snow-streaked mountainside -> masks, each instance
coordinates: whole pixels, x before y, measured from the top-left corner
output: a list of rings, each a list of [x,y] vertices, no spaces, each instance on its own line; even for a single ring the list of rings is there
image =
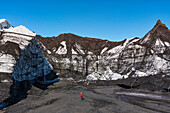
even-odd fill
[[[43,48],[44,54],[49,62],[53,65],[54,69],[56,69],[59,74],[66,74],[66,70],[77,72],[81,72],[83,76],[86,75],[88,80],[113,80],[117,79],[126,78],[130,76],[134,77],[138,77],[158,74],[159,72],[168,73],[170,72],[170,31],[164,24],[163,25],[159,19],[156,24],[152,30],[147,33],[144,37],[140,39],[136,37],[130,39],[126,39],[120,42],[111,42],[107,40],[96,39],[94,38],[81,37],[70,33],[62,34],[57,37],[48,37],[44,38],[39,35],[36,36],[36,40],[40,43]]]
[[[1,34],[0,37],[0,72],[13,73],[13,67],[20,55],[22,50],[24,50],[35,36],[35,39],[41,47],[44,55],[46,59],[50,64],[53,68],[56,73],[62,76],[77,78],[74,74],[78,73],[78,76],[86,77],[87,80],[114,80],[126,78],[131,77],[139,77],[144,76],[155,75],[159,73],[166,73],[168,76],[170,72],[170,31],[159,19],[153,29],[147,33],[144,37],[140,39],[136,37],[118,42],[113,42],[106,40],[78,36],[70,33],[60,35],[56,37],[43,37],[32,32],[23,26],[14,27],[9,24],[6,20],[2,19],[0,22],[0,26],[2,26],[0,30]]]

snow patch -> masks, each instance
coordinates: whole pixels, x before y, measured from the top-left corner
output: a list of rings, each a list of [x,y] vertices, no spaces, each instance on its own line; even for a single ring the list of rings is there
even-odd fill
[[[155,45],[158,46],[164,46],[163,42],[159,39],[157,39]]]
[[[102,55],[108,48],[109,47],[105,47],[101,52]]]
[[[75,80],[71,77],[70,78],[66,78],[66,80],[71,81]]]
[[[164,70],[168,68],[169,64],[169,62],[157,56],[155,56],[155,59],[153,63],[155,68],[158,70]]]
[[[78,44],[76,44],[77,50],[80,54],[85,54],[80,45]]]
[[[20,45],[18,46],[23,50],[29,43],[29,41],[33,39],[33,38],[36,34],[26,28],[27,27],[21,26],[17,26],[19,27],[11,28],[3,30],[3,34],[1,35],[3,35],[3,39],[1,41],[2,44],[5,44],[7,41],[12,42]]]
[[[7,83],[11,81],[4,79],[6,80],[1,80],[2,83]]]
[[[121,45],[115,47],[109,50],[107,53],[116,54],[120,53],[127,45],[129,45],[134,42],[138,41],[140,39],[134,39],[134,40],[130,42],[130,40],[131,40],[133,39],[128,39],[124,42],[123,46]]]
[[[11,27],[12,27],[7,21],[6,19],[0,19],[0,30],[7,29]]]
[[[60,46],[56,52],[58,54],[66,54],[67,53],[66,42],[67,41],[62,41],[60,44],[63,46]]]
[[[149,40],[150,34],[151,33],[148,33],[148,35],[146,37],[141,43],[142,44],[148,41],[146,40]]]
[[[11,28],[6,31],[16,32],[14,33],[19,33],[31,36],[33,36],[33,37],[37,35],[31,31],[24,26],[22,25],[18,26],[13,28]]]
[[[53,47],[52,50],[54,53],[56,51],[56,47]]]
[[[139,77],[147,76],[147,73],[139,71],[140,70],[136,70],[135,75]]]
[[[99,80],[101,75],[102,74],[98,72],[94,72],[92,73],[85,78],[88,80]]]
[[[12,73],[14,64],[16,63],[15,59],[12,55],[8,54],[2,54],[0,57],[0,72],[8,73]]]
[[[0,23],[2,23],[6,21],[6,19],[0,19]]]
[[[48,52],[46,53],[51,54],[51,51],[49,50],[46,51]]]
[[[88,50],[88,54],[91,55],[94,53],[90,51],[89,52]]]
[[[109,50],[107,53],[118,53],[122,50],[123,46],[119,45],[120,46],[117,46]]]
[[[170,46],[170,43],[168,42],[164,42],[166,46]]]
[[[103,74],[100,72],[94,72],[87,76],[86,79],[89,80],[115,80],[122,79],[122,75],[121,75],[117,73],[113,73],[110,68],[111,67],[107,67],[107,69]]]
[[[73,48],[72,49],[72,54],[78,54]]]
[[[36,34],[31,31],[24,26],[21,25],[16,27],[12,27],[6,20],[7,19],[0,19],[0,32],[2,32],[2,35],[3,39],[1,41],[2,44],[5,44],[7,41],[17,43],[15,44],[19,44],[19,47],[23,50],[29,43],[29,41],[33,39],[34,36],[35,38]]]

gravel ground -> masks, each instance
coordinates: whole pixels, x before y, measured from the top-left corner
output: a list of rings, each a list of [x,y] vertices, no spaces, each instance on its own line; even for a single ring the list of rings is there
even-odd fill
[[[27,98],[21,101],[2,110],[0,112],[9,113],[88,113],[142,113],[169,113],[170,109],[170,101],[161,100],[157,100],[151,99],[132,96],[125,95],[121,94],[122,95],[115,94],[118,92],[138,92],[135,90],[128,90],[128,91],[117,86],[89,86],[79,85],[76,83],[72,81],[61,81],[49,86],[47,90],[42,90],[33,86],[32,86],[31,90],[28,91],[28,95]],[[0,88],[1,86],[0,93],[0,100],[2,101],[8,97],[9,88],[11,84],[12,83],[0,83]],[[81,100],[79,96],[80,92],[83,92],[84,96],[84,100]],[[166,97],[170,97],[170,93],[166,93]],[[154,92],[150,92],[146,91],[148,93],[152,93]],[[157,93],[157,94],[162,95],[161,93]]]

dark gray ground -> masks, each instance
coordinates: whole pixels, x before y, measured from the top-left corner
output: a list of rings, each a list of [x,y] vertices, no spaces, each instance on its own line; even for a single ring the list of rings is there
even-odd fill
[[[129,90],[121,89],[120,87],[116,86],[88,86],[78,85],[78,84],[71,81],[61,81],[59,82],[58,82],[53,85],[49,86],[47,90],[42,90],[37,88],[33,86],[31,90],[28,91],[28,97],[14,105],[10,106],[5,109],[1,110],[1,112],[14,113],[88,113],[142,113],[169,113],[170,111],[170,101],[165,99],[156,99],[131,96],[129,96],[121,94],[119,95],[115,93],[124,92],[140,92],[142,91],[133,90]],[[8,97],[8,93],[9,91],[8,87],[10,87],[11,83],[0,83],[0,100],[2,101]],[[149,94],[163,95],[170,99],[170,95],[167,91],[167,93],[144,91],[144,90],[141,92]],[[79,96],[80,92],[83,92],[84,96],[84,100],[81,100]]]

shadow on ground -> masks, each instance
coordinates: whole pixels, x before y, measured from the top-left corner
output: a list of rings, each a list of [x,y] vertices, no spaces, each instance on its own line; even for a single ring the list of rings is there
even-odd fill
[[[44,78],[40,77],[34,80],[30,80],[20,81],[13,80],[13,84],[10,86],[9,97],[0,103],[0,110],[4,108],[12,105],[17,103],[22,100],[27,98],[28,92],[31,89],[32,85],[38,88],[43,90],[47,89],[48,86],[54,84],[52,83],[56,82],[60,80],[56,78],[59,77],[55,75],[55,76],[54,78],[54,74],[49,75],[52,76],[48,79],[47,77],[46,83],[43,81],[44,82],[40,81]]]

